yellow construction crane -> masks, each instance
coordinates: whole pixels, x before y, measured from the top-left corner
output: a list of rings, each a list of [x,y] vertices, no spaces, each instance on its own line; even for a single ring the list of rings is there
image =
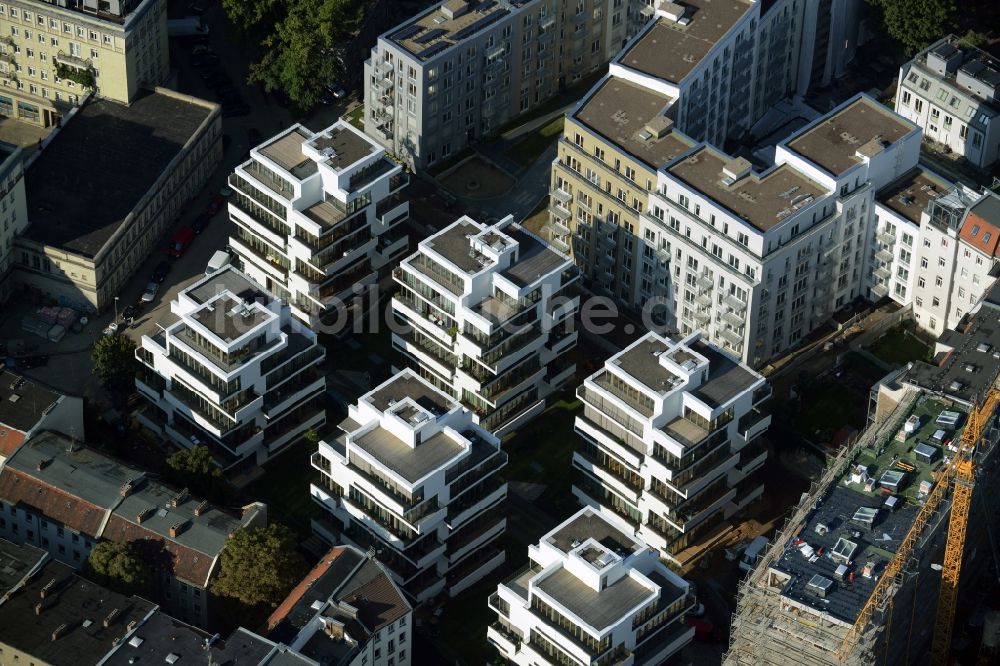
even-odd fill
[[[960,575],[964,556],[966,534],[975,479],[975,449],[980,441],[986,424],[1000,400],[1000,390],[990,388],[986,398],[971,410],[958,449],[946,475],[938,482],[947,485],[951,476],[954,480],[954,487],[947,540],[945,548],[931,657],[931,666],[943,666],[948,663]]]

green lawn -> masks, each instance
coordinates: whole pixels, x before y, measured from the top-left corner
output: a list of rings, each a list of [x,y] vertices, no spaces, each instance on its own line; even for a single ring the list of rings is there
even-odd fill
[[[574,504],[575,500],[570,491],[572,479],[571,459],[579,440],[573,429],[574,418],[582,410],[582,403],[577,399],[567,400],[563,399],[555,402],[542,414],[535,418],[522,430],[517,432],[504,446],[509,455],[509,462],[504,471],[505,480],[541,484],[547,486],[538,501],[551,506],[557,514],[561,505],[567,502]]]
[[[309,459],[317,446],[302,439],[275,460],[264,467],[265,474],[259,479],[245,488],[243,494],[249,500],[260,500],[268,505],[269,515],[296,531],[303,540],[311,533],[310,519],[320,513],[320,508],[312,501],[309,491],[309,484],[318,474],[309,465]]]
[[[343,116],[343,118],[349,121],[354,126],[363,131],[364,129],[364,105],[360,105]]]
[[[506,155],[523,167],[528,167],[535,163],[542,154],[561,134],[563,130],[564,116],[559,116],[540,128],[522,138],[506,151]]]
[[[496,613],[490,609],[487,603],[488,597],[496,591],[497,583],[492,575],[456,597],[448,601],[440,619],[438,643],[442,644],[441,649],[450,653],[441,656],[454,658],[460,665],[479,666],[490,663],[496,658],[497,652],[486,639],[486,627],[496,619]]]
[[[928,360],[932,354],[932,349],[903,327],[899,326],[890,330],[870,347],[869,351],[880,359],[888,363],[896,365],[904,365],[910,361],[921,360]]]

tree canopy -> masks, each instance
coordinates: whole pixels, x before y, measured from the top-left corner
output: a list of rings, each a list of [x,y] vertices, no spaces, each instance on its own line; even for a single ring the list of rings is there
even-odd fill
[[[288,527],[277,523],[272,523],[266,527],[253,529],[239,528],[230,536],[222,553],[219,574],[212,587],[214,593],[219,596],[235,600],[247,607],[276,607],[305,574],[307,569],[306,562],[298,551],[296,536]]]
[[[909,53],[914,53],[947,34],[950,22],[956,10],[955,0],[868,0],[869,4],[881,11],[883,24],[888,35],[902,43]]]
[[[223,7],[234,24],[262,47],[262,58],[250,66],[249,82],[259,83],[268,91],[282,90],[300,109],[308,110],[319,102],[325,88],[343,74],[343,44],[360,26],[366,0],[222,0]]]
[[[95,545],[85,563],[85,572],[102,584],[112,589],[125,594],[135,594],[144,592],[148,588],[151,579],[149,567],[133,544],[126,542],[102,541]]]
[[[188,449],[183,449],[173,453],[166,459],[163,473],[166,480],[173,484],[190,488],[196,493],[217,502],[224,502],[228,500],[227,488],[225,482],[222,478],[222,471],[214,462],[209,447],[199,445]]]
[[[135,373],[138,367],[138,363],[135,358],[135,350],[136,346],[132,339],[123,334],[119,333],[108,336],[103,336],[96,341],[92,353],[92,360],[94,372],[98,377],[103,385],[112,395],[116,399],[121,401],[130,393],[134,385]]]

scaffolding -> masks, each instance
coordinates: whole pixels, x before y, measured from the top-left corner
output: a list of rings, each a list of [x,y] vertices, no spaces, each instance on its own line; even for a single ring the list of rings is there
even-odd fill
[[[845,473],[858,452],[864,448],[878,449],[881,443],[894,437],[922,391],[908,389],[888,417],[867,429],[838,453],[821,479],[815,482],[776,536],[764,557],[740,585],[730,633],[730,646],[723,662],[729,666],[768,664],[779,666],[798,664],[813,665],[873,662],[872,649],[891,612],[892,598],[908,574],[909,557],[894,558],[899,562],[898,570],[880,579],[878,598],[858,635],[853,637],[847,653],[842,652],[846,640],[860,622],[854,625],[834,619],[818,611],[781,596],[783,586],[771,579],[782,575],[771,570],[771,565],[781,557],[787,546],[803,529],[812,511]],[[911,529],[907,539],[919,540],[922,530]],[[933,515],[932,509],[926,515],[922,525]],[[935,500],[935,508],[940,498],[941,492]]]

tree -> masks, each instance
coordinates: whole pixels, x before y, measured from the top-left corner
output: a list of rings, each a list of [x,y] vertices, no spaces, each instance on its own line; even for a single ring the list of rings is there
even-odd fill
[[[225,490],[222,478],[222,471],[215,463],[208,447],[199,445],[188,449],[183,449],[172,454],[166,459],[166,466],[163,474],[169,482],[192,489],[195,493],[212,499],[217,502],[225,499]]]
[[[266,527],[253,529],[239,528],[229,537],[221,556],[220,572],[212,587],[212,592],[221,597],[235,600],[245,606],[275,608],[306,573],[307,565],[297,549],[297,537],[288,527],[277,523],[272,523]]]
[[[955,0],[868,0],[882,15],[882,23],[889,35],[903,44],[909,53],[922,49],[932,42],[947,34],[949,24],[956,11]]]
[[[93,370],[103,385],[117,402],[122,403],[134,386],[135,373],[138,368],[138,363],[135,358],[136,345],[130,338],[120,333],[99,338],[95,344],[92,353]]]
[[[95,545],[85,563],[85,572],[105,586],[124,594],[138,594],[148,589],[151,578],[149,566],[143,559],[134,545],[127,542],[102,541]]]
[[[983,48],[987,46],[989,42],[987,34],[970,29],[959,39],[960,43],[968,47]]]
[[[319,102],[325,87],[343,74],[343,45],[360,25],[367,0],[224,0],[223,5],[229,17],[252,39],[259,40],[263,53],[261,60],[250,66],[249,82],[259,83],[268,91],[282,90],[296,106],[308,111]]]

